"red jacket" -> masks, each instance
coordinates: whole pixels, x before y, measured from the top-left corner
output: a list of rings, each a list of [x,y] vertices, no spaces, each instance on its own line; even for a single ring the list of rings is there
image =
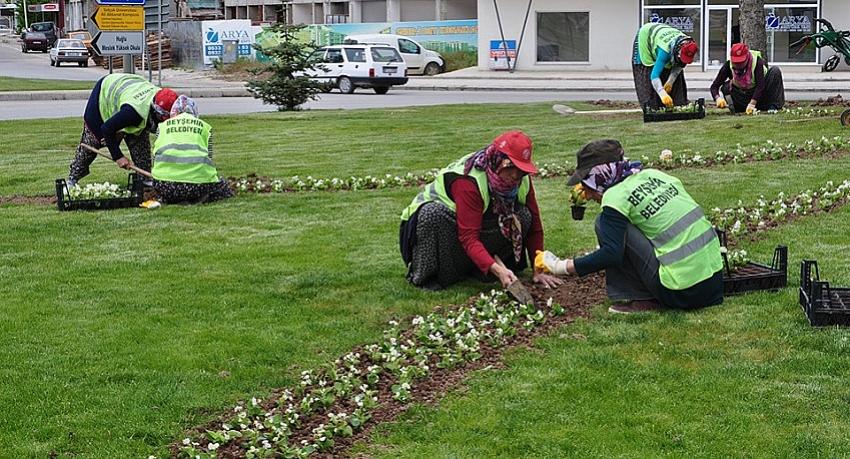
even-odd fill
[[[475,181],[468,178],[458,178],[452,182],[450,189],[456,208],[457,227],[459,240],[466,253],[484,275],[488,273],[491,265],[495,262],[482,243],[479,238],[484,208],[484,203]],[[530,260],[534,260],[536,250],[543,250],[544,244],[544,234],[533,186],[530,186],[526,200],[526,204],[532,215],[532,225],[528,236],[525,241],[525,246]]]

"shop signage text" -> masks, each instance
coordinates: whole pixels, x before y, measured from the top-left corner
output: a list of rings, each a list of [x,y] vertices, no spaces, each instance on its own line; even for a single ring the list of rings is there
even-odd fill
[[[687,33],[693,33],[695,29],[694,24],[694,20],[689,16],[662,16],[657,13],[653,13],[650,18],[650,23],[662,23],[673,27]]]

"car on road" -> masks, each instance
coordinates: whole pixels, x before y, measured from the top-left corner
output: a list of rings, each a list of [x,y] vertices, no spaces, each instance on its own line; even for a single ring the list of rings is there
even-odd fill
[[[349,94],[353,93],[356,88],[372,88],[376,94],[386,94],[391,86],[403,85],[407,83],[407,68],[403,59],[396,49],[385,45],[340,45],[338,46],[328,46],[318,49],[310,57],[310,61],[315,64],[316,70],[308,73],[311,78],[316,81],[327,83],[329,88],[338,88],[342,93]]]
[[[418,42],[406,36],[391,34],[358,34],[345,37],[343,44],[382,44],[390,46],[399,51],[407,66],[409,74],[435,75],[445,71],[445,62],[443,58],[439,53],[427,49]]]
[[[50,45],[48,37],[44,33],[40,32],[27,31],[22,34],[21,45],[23,53],[27,53],[30,51],[40,51],[44,53],[48,52]]]
[[[36,23],[32,23],[28,29],[22,34],[22,40],[26,39],[27,34],[32,33],[40,33],[45,35],[48,43],[48,48],[54,45],[59,36],[59,32],[56,26],[53,22],[38,22]]]
[[[76,31],[71,31],[67,33],[67,38],[72,39],[77,39],[81,40],[86,47],[89,53],[89,55],[95,64],[96,65],[100,65],[101,61],[100,57],[96,55],[91,44],[92,40],[92,36],[88,31],[82,30],[78,30]]]
[[[58,67],[64,62],[76,63],[81,67],[88,67],[89,53],[83,41],[76,39],[59,39],[54,47],[50,48],[50,65]]]

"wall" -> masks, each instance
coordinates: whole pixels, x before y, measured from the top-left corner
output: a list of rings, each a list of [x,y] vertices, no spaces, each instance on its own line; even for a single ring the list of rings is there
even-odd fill
[[[534,0],[516,66],[517,70],[538,70],[542,71],[563,70],[615,69],[622,70],[630,69],[632,46],[635,34],[639,26],[639,2],[635,0],[607,0],[603,1],[581,0]],[[576,64],[536,63],[537,48],[536,23],[536,12],[586,12],[590,11],[590,37],[589,46],[590,62],[586,64]],[[478,58],[479,68],[488,69],[490,40],[500,40],[500,35],[492,0],[478,0],[479,46]],[[519,40],[528,3],[524,0],[497,0],[506,40]]]
[[[401,0],[401,21],[431,21],[435,20],[436,10],[435,0]]]
[[[364,1],[362,3],[362,22],[383,22],[387,21],[387,6],[385,0],[379,1]]]
[[[446,6],[446,20],[465,19],[477,19],[477,0],[443,0]]]
[[[201,21],[187,21],[174,19],[168,22],[166,30],[171,39],[172,51],[172,61],[175,66],[199,69],[203,67]]]
[[[836,30],[850,30],[850,1],[846,0],[823,0],[821,8],[821,16],[830,21]],[[831,48],[826,47],[821,49],[820,62],[822,63],[835,53]],[[836,70],[847,70],[848,67],[842,57],[841,63]]]

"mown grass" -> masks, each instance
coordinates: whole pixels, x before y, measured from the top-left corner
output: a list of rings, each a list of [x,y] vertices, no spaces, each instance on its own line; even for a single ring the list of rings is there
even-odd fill
[[[59,90],[90,90],[92,86],[92,82],[86,81],[62,80],[42,79],[20,78],[0,76],[0,92],[7,91],[36,91]]]
[[[61,213],[48,206],[0,205],[0,317],[0,457],[62,456],[89,457],[139,457],[165,453],[164,447],[187,429],[205,422],[238,400],[294,383],[300,370],[331,360],[352,347],[377,339],[387,319],[429,311],[434,305],[458,303],[486,286],[472,281],[438,293],[413,289],[405,281],[397,246],[398,214],[417,191],[401,190],[245,196],[204,207],[168,206],[154,212],[137,210]],[[758,365],[736,367],[730,355],[771,358],[800,350],[799,359],[824,363],[822,392],[801,391],[802,404],[828,395],[834,432],[847,428],[847,421],[836,414],[844,393],[837,383],[846,365],[827,348],[818,348],[817,334],[803,327],[791,293],[735,298],[722,307],[694,314],[666,314],[646,319],[612,320],[599,309],[599,319],[563,331],[588,335],[586,342],[554,336],[541,341],[542,351],[512,352],[507,371],[475,377],[467,395],[453,395],[442,410],[418,410],[408,423],[393,427],[371,453],[401,456],[554,455],[664,453],[658,429],[685,433],[687,452],[723,455],[720,438],[742,438],[741,455],[759,455],[766,440],[746,445],[754,415],[764,431],[775,425],[778,432],[800,419],[814,421],[774,389],[749,402],[728,389],[733,386],[748,387],[756,378],[777,385],[798,365],[789,360],[780,372],[756,372]],[[752,119],[711,117],[703,122],[645,126],[631,118],[562,118],[551,115],[548,105],[512,107],[503,126],[496,124],[505,107],[482,106],[400,110],[211,117],[216,130],[217,161],[223,174],[234,175],[255,171],[268,175],[346,175],[431,169],[480,146],[501,128],[521,127],[535,134],[539,161],[565,160],[586,140],[615,133],[630,149],[655,153],[662,148],[717,150],[732,142],[794,141],[839,133],[833,120],[784,124],[781,118]],[[817,159],[675,171],[704,207],[727,206],[780,192],[795,192],[848,176],[838,161]],[[50,194],[52,179],[64,174],[80,120],[0,122],[0,194]],[[792,260],[799,260],[819,230],[831,235],[814,245],[832,279],[841,283],[849,273],[836,268],[842,261],[840,230],[849,213],[806,219],[755,245],[753,251],[766,260],[777,237],[791,246]],[[569,221],[562,179],[536,181],[549,248],[564,255],[593,247],[592,208],[584,222]],[[92,180],[119,180],[123,173],[99,159]],[[714,413],[715,441],[689,416],[710,411]],[[655,342],[670,343],[667,347],[643,354]],[[713,325],[704,329],[690,322],[709,319]],[[625,394],[614,389],[631,380]],[[700,374],[701,368],[731,369]]]

